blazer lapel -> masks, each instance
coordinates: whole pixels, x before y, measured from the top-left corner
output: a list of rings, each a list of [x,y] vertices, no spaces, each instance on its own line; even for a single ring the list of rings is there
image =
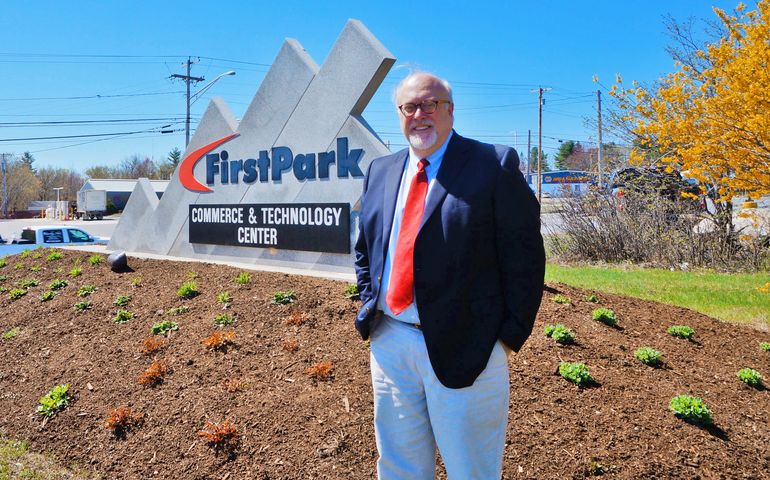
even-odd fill
[[[468,157],[465,153],[468,148],[468,142],[454,131],[453,134],[443,158],[436,179],[435,183],[431,189],[427,199],[420,226],[420,230],[426,222],[441,203],[447,194],[447,191],[460,172],[467,161]]]
[[[394,160],[386,170],[385,174],[385,180],[383,192],[383,226],[382,233],[383,237],[382,241],[383,247],[383,259],[388,247],[398,194],[401,180],[408,155],[408,149],[395,154]]]

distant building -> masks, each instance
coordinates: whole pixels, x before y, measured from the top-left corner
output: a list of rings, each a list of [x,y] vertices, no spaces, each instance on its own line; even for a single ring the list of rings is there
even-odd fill
[[[596,181],[596,175],[586,171],[568,170],[559,170],[561,171],[542,172],[542,194],[554,197],[558,197],[575,194],[582,195],[586,193],[590,185],[595,185]],[[528,183],[533,192],[537,193],[537,173],[532,173],[527,176]]]
[[[89,190],[105,190],[109,207],[110,201],[117,210],[123,210],[137,182],[137,179],[88,179],[81,188],[80,191]],[[149,180],[158,198],[161,198],[170,181],[167,180]]]

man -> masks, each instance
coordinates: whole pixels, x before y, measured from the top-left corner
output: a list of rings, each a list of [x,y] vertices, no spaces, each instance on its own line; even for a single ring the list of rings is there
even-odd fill
[[[372,161],[364,183],[356,248],[356,270],[362,305],[355,324],[363,339],[370,338],[376,440],[379,456],[377,467],[379,479],[421,480],[434,478],[437,446],[451,479],[492,479],[501,477],[509,394],[507,353],[519,350],[531,332],[542,295],[544,271],[544,252],[540,228],[538,203],[518,169],[518,155],[508,147],[488,145],[462,137],[452,130],[454,107],[451,88],[446,81],[427,73],[412,73],[397,86],[395,98],[402,131],[410,148]]]

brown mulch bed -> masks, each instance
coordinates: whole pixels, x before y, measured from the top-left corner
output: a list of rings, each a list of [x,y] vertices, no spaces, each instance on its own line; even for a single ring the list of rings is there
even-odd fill
[[[0,287],[13,288],[18,280],[34,278],[41,283],[15,302],[6,293],[0,294],[0,333],[20,326],[18,337],[0,341],[0,434],[29,441],[33,450],[53,452],[64,464],[73,464],[111,479],[374,479],[376,452],[373,436],[368,351],[352,326],[358,302],[345,298],[345,283],[273,273],[252,272],[248,285],[236,285],[237,269],[212,264],[130,259],[131,272],[113,273],[105,262],[92,266],[84,252],[62,251],[64,258],[53,262],[14,255],[0,271]],[[760,350],[759,342],[770,341],[770,333],[720,322],[685,309],[600,293],[601,305],[617,311],[620,326],[615,329],[590,319],[596,304],[582,300],[587,292],[562,285],[548,285],[534,333],[520,353],[511,359],[511,408],[503,478],[578,478],[603,473],[605,478],[768,478],[770,474],[770,392],[745,386],[735,375],[740,368],[753,367],[770,379],[770,353]],[[716,425],[707,429],[683,422],[668,409],[670,398],[681,393],[700,396],[711,408]],[[45,422],[35,411],[39,398],[55,385],[69,382],[72,399],[68,407]],[[590,388],[577,388],[556,374],[560,360],[585,362],[598,383]],[[144,415],[138,426],[117,437],[103,425],[111,410],[124,405]],[[209,423],[227,420],[236,427],[240,441],[216,450],[200,433]],[[178,322],[179,330],[166,335],[166,345],[153,356],[140,352],[153,324],[168,319]],[[577,333],[577,344],[562,347],[542,334],[545,323],[563,323]],[[137,380],[155,359],[167,363],[171,370],[158,385],[142,387]],[[655,369],[639,363],[632,354],[639,346],[651,346],[663,352],[664,366]],[[210,350],[200,342],[216,330],[235,332],[234,345],[225,350]],[[112,304],[120,294],[132,296],[128,308],[136,317],[121,325],[113,321],[118,307]],[[667,326],[686,323],[697,331],[693,341],[679,340],[666,334]],[[189,300],[178,299],[178,285],[194,275],[201,294]],[[54,278],[70,282],[51,301],[41,302],[40,297]],[[333,369],[329,379],[312,378],[305,370],[321,362],[331,362]],[[288,305],[270,304],[276,291],[294,291],[298,300]],[[222,312],[238,316],[232,327],[215,328],[213,318]],[[78,287],[93,283],[98,289],[85,299],[77,296]],[[556,291],[571,298],[572,305],[557,304],[550,299]],[[234,299],[226,310],[216,296],[228,290]],[[92,309],[76,313],[73,304],[90,300]],[[168,315],[168,309],[185,305],[190,310],[178,316]],[[83,274],[73,279],[67,273],[79,261]],[[286,342],[296,342],[297,351],[288,352]]]

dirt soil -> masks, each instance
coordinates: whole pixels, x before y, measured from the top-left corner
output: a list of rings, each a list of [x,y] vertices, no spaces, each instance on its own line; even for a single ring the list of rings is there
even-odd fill
[[[19,327],[19,335],[0,341],[0,434],[29,441],[33,450],[53,452],[61,461],[112,479],[373,479],[377,454],[373,434],[368,349],[352,327],[358,302],[345,297],[345,283],[283,274],[252,272],[248,285],[233,282],[239,271],[227,266],[130,258],[131,272],[113,273],[105,263],[90,265],[87,253],[62,249],[62,260],[13,256],[0,271],[0,287],[12,289],[19,280],[36,279],[41,282],[16,301],[7,292],[0,294],[0,333]],[[770,379],[770,352],[760,350],[759,343],[770,341],[770,333],[720,322],[686,309],[596,292],[602,305],[617,311],[619,326],[614,329],[591,319],[591,311],[599,305],[584,301],[585,291],[561,285],[549,285],[532,337],[510,363],[511,399],[504,478],[564,479],[603,474],[605,478],[707,479],[770,478],[770,392],[745,386],[735,375],[740,368],[753,367]],[[668,409],[670,398],[682,393],[700,396],[712,410],[715,426],[705,429],[680,420]],[[36,411],[39,398],[57,384],[70,383],[71,404],[46,421]],[[214,449],[200,433],[209,421],[219,424],[227,420],[235,426],[241,441],[232,448]],[[598,384],[590,388],[578,388],[556,374],[560,360],[585,362]],[[144,416],[140,424],[119,437],[104,426],[111,409],[127,405]],[[178,322],[179,329],[166,335],[166,345],[154,355],[141,352],[152,325],[166,319]],[[563,323],[577,333],[577,344],[562,347],[542,334],[545,323]],[[168,364],[172,370],[155,386],[141,386],[137,380],[155,359]],[[216,330],[235,332],[234,345],[225,351],[210,350],[200,342]],[[639,346],[651,346],[663,352],[662,368],[645,367],[632,354]],[[113,321],[118,307],[112,304],[120,294],[132,297],[127,307],[136,317],[120,325]],[[686,323],[697,331],[691,342],[666,335],[667,326]],[[201,294],[185,301],[176,297],[179,285],[194,276]],[[332,362],[330,379],[313,379],[305,370],[321,362]],[[51,301],[39,299],[55,278],[69,281]],[[222,312],[238,316],[233,327],[215,328],[213,318]],[[296,301],[288,305],[271,304],[274,292],[295,291]],[[98,289],[85,299],[77,295],[78,288],[91,283]],[[226,310],[216,294],[229,290],[233,299]],[[556,292],[570,297],[572,305],[560,305],[551,299]],[[76,312],[73,304],[90,300],[92,309]],[[77,278],[66,275],[77,262],[83,270]],[[190,310],[175,317],[167,311],[183,305]],[[287,350],[293,340],[298,350]]]

